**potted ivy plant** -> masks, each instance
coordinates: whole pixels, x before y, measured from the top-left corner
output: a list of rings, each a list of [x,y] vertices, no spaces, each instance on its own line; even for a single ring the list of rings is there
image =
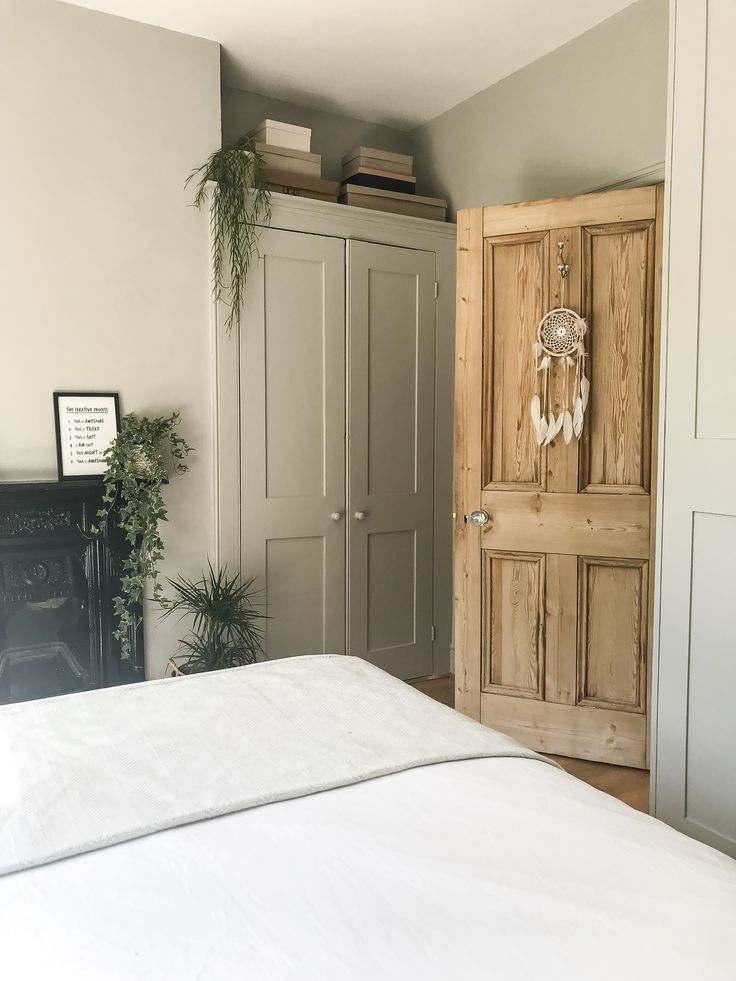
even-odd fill
[[[123,535],[129,548],[122,561],[121,594],[113,599],[118,625],[113,635],[120,641],[122,659],[130,658],[131,638],[141,622],[141,608],[147,581],[152,584],[153,597],[157,599],[163,594],[158,578],[158,566],[165,550],[158,525],[168,518],[161,488],[168,483],[170,474],[181,474],[189,468],[183,461],[192,449],[176,430],[180,419],[179,412],[152,419],[132,413],[123,417],[120,431],[105,453],[104,495],[95,532],[106,529],[111,520]]]
[[[214,184],[210,198],[210,220],[214,299],[230,305],[225,327],[229,333],[234,326],[239,329],[246,281],[251,260],[256,251],[260,226],[269,224],[271,217],[270,193],[265,188],[263,159],[252,139],[244,137],[235,143],[223,146],[212,154],[203,165],[193,171],[185,184],[197,179],[194,203],[199,209],[206,202],[209,182]]]
[[[173,675],[199,673],[252,664],[263,657],[263,621],[268,616],[258,608],[259,592],[254,588],[255,578],[243,579],[238,575],[228,576],[226,568],[215,569],[208,561],[208,569],[199,579],[193,580],[180,576],[168,582],[174,598],[159,598],[162,620],[177,613],[180,618],[191,617],[191,630],[181,641],[178,653],[170,659],[169,670]]]

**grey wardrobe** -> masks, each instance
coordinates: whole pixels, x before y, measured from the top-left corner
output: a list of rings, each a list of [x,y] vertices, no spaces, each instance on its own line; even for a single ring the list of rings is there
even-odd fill
[[[258,260],[250,274],[239,339],[218,333],[219,504],[221,558],[258,580],[266,614],[266,651],[269,658],[319,653],[355,654],[405,679],[444,672],[449,668],[451,481],[451,358],[440,364],[452,341],[452,227],[337,206],[288,199],[277,201],[271,226],[261,233]],[[439,303],[443,286],[449,297],[447,317]]]

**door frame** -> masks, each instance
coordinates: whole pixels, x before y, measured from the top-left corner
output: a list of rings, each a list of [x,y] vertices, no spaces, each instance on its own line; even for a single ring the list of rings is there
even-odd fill
[[[476,632],[473,625],[481,622],[480,591],[467,590],[469,571],[479,554],[481,530],[464,523],[464,515],[481,508],[482,468],[481,449],[481,372],[466,372],[466,365],[483,362],[483,335],[476,327],[484,321],[484,241],[487,223],[503,214],[501,205],[486,207],[458,211],[457,304],[456,308],[454,502],[454,589],[455,706],[458,710],[480,722],[481,716],[481,659],[480,626]],[[655,589],[658,572],[658,540],[661,460],[660,429],[660,392],[662,371],[662,264],[665,186],[659,182],[645,187],[655,189],[655,218],[656,222],[652,386],[649,578],[647,594],[648,617],[647,626],[646,762],[649,766],[654,712],[652,708],[652,680],[655,658]],[[566,198],[520,203],[535,206],[530,212],[530,228],[545,227],[545,206],[565,202],[571,216],[567,224],[602,223],[600,213],[601,197],[607,196],[607,205],[618,221],[626,221],[627,200],[635,201],[635,191],[626,190],[578,195]],[[494,226],[493,235],[502,235],[505,231]]]
[[[454,224],[396,215],[273,192],[271,196],[272,214],[269,228],[422,250],[435,253],[435,278],[438,285],[435,327],[434,537],[433,604],[436,632],[433,647],[433,675],[448,674],[452,656],[452,539],[453,483],[452,452],[454,433],[453,394],[456,233]],[[210,380],[212,447],[211,453],[212,563],[227,564],[232,571],[241,569],[240,486],[240,337],[226,334],[225,324],[229,308],[221,302],[212,302],[210,318]],[[210,185],[205,206],[209,206]]]

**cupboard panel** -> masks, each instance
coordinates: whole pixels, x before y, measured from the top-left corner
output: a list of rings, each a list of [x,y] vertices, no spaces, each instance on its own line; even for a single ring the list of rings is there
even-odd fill
[[[345,244],[341,240],[266,228],[259,239],[259,259],[252,265],[242,318],[240,342],[240,405],[241,571],[246,576],[256,576],[270,620],[266,624],[266,652],[269,657],[345,651],[345,425]]]
[[[393,674],[407,679],[432,673],[433,547],[434,522],[435,260],[434,253],[356,242],[349,242],[349,288],[348,503],[348,652],[367,659]]]
[[[296,498],[324,496],[326,471],[325,379],[324,375],[330,324],[325,308],[325,272],[323,262],[305,257],[289,257],[266,254],[263,261],[264,305],[265,378],[264,382],[266,437],[266,496],[270,498]]]

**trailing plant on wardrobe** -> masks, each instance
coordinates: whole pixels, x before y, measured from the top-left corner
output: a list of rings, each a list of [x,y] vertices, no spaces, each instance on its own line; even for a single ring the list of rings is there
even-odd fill
[[[133,414],[124,415],[120,432],[105,453],[104,496],[95,533],[106,528],[111,520],[122,532],[129,546],[129,552],[123,559],[123,573],[121,579],[121,594],[113,599],[118,625],[114,635],[120,640],[122,657],[127,659],[131,652],[131,638],[141,622],[140,610],[147,581],[153,584],[153,597],[158,600],[163,593],[158,578],[158,564],[163,556],[164,548],[159,529],[160,523],[168,519],[161,488],[169,481],[169,473],[180,474],[189,469],[183,461],[192,449],[176,430],[180,417],[177,411],[169,416],[151,419]]]
[[[263,160],[252,139],[245,137],[235,143],[224,146],[213,153],[203,165],[193,171],[186,183],[198,178],[194,204],[200,209],[207,198],[207,186],[209,181],[215,184],[210,199],[210,220],[214,299],[230,305],[225,325],[228,332],[234,327],[239,330],[244,292],[251,260],[256,252],[260,226],[270,222],[271,214],[270,194],[264,187],[264,169]]]

